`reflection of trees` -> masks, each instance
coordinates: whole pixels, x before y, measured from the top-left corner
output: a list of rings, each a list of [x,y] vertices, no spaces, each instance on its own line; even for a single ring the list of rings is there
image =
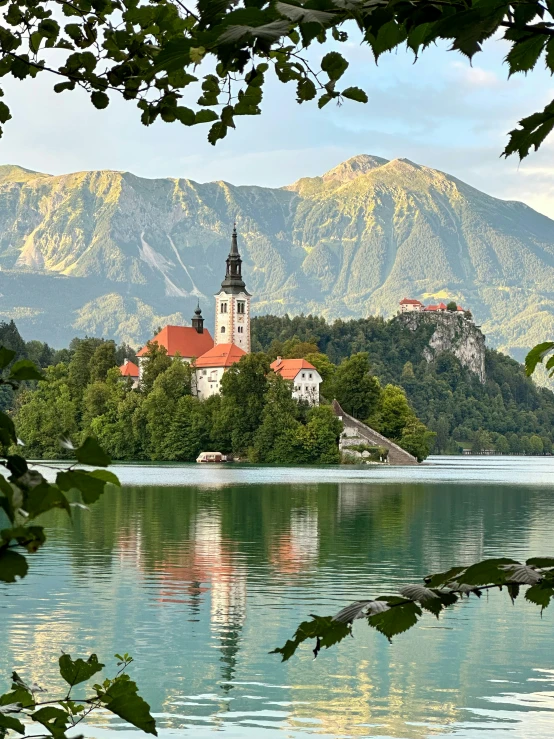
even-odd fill
[[[289,635],[290,625],[281,625],[293,609],[302,617],[310,612],[331,613],[352,598],[378,595],[427,573],[489,555],[491,545],[506,552],[510,541],[538,535],[534,522],[549,514],[548,497],[513,487],[456,485],[454,495],[446,486],[398,484],[325,484],[319,485],[229,486],[218,489],[171,487],[130,487],[106,495],[88,512],[76,511],[74,532],[59,513],[44,522],[61,526],[48,532],[73,563],[73,587],[97,597],[95,619],[105,625],[97,632],[94,619],[80,624],[72,640],[68,633],[74,618],[59,601],[37,626],[11,629],[9,639],[15,665],[28,647],[38,654],[36,681],[47,671],[53,645],[80,651],[87,639],[99,653],[110,655],[113,645],[133,652],[132,638],[139,644],[156,628],[156,635],[140,659],[154,670],[136,676],[156,693],[150,700],[172,712],[176,697],[219,685],[229,692],[245,665],[262,660],[263,670],[281,669],[266,653]],[[309,701],[292,709],[291,722],[316,716],[322,721],[320,730],[334,736],[346,733],[422,736],[460,719],[456,706],[468,705],[488,679],[500,673],[515,632],[506,628],[497,633],[494,607],[489,606],[487,621],[467,612],[481,605],[465,601],[452,621],[441,622],[440,626],[458,631],[428,629],[436,625],[431,619],[390,647],[383,638],[358,626],[356,638],[315,663],[300,658],[286,664],[286,681],[293,701]],[[476,677],[470,665],[481,664],[484,653],[490,654],[490,672]],[[186,662],[194,638],[203,663],[191,666]],[[405,727],[413,715],[428,717],[429,728]],[[437,699],[437,687],[445,671],[452,680]],[[502,652],[490,652],[490,641],[502,644]],[[146,605],[136,603],[137,594],[145,599]],[[34,607],[22,598],[23,609]],[[222,697],[220,711],[228,705]]]

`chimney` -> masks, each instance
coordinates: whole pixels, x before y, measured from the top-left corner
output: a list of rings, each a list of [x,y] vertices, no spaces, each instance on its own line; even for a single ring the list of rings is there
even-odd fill
[[[277,366],[281,366],[280,365],[282,362],[282,357],[280,356],[278,356],[276,362]]]

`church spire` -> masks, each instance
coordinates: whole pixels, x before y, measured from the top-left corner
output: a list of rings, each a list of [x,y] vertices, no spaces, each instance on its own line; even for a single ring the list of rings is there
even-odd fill
[[[237,294],[235,293],[243,292],[247,295],[244,281],[242,277],[242,260],[239,253],[237,238],[236,221],[232,233],[231,246],[229,254],[226,261],[226,274],[221,286],[226,293]]]

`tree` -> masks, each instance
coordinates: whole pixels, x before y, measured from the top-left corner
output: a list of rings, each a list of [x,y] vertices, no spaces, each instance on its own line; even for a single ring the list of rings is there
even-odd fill
[[[416,419],[416,416],[407,399],[406,394],[403,388],[389,384],[382,390],[379,407],[370,419],[370,424],[386,437],[397,440],[401,438],[405,427],[408,422]]]
[[[306,424],[297,429],[297,435],[299,451],[299,461],[311,464],[339,464],[340,458],[338,441],[343,429],[343,424],[335,415],[329,406],[315,406],[308,411]]]
[[[491,449],[492,445],[492,441],[489,433],[483,430],[484,429],[479,429],[475,434],[474,438],[472,442],[471,449],[472,454],[480,454]]]
[[[60,16],[53,11],[48,0],[25,0],[8,8],[0,44],[2,72],[21,80],[51,73],[56,93],[83,87],[95,108],[106,108],[115,93],[136,103],[145,126],[157,119],[186,125],[211,124],[207,139],[213,144],[225,137],[239,115],[259,115],[266,75],[271,65],[280,82],[294,84],[298,103],[315,100],[320,109],[332,101],[338,104],[348,100],[366,103],[369,97],[361,88],[339,86],[349,63],[335,48],[324,54],[319,65],[312,66],[305,53],[312,44],[346,43],[356,31],[371,48],[376,60],[386,52],[405,44],[418,58],[427,47],[445,38],[453,49],[472,59],[486,41],[500,32],[511,47],[506,59],[510,74],[531,71],[545,51],[547,68],[554,67],[549,48],[554,27],[551,9],[536,0],[489,1],[447,0],[442,3],[409,3],[393,0],[371,3],[330,0],[253,2],[232,0],[187,2],[169,0],[143,5],[133,0],[114,0],[92,5],[82,0],[63,5]],[[554,126],[554,102],[542,111],[526,118],[510,134],[504,154],[526,156],[532,147],[538,148]],[[7,104],[0,103],[0,124],[11,118]],[[183,96],[193,100],[200,91],[195,108],[181,104]],[[56,57],[49,56],[48,49],[56,49]],[[62,22],[62,13],[70,22]]]
[[[509,454],[510,450],[510,446],[507,438],[503,435],[499,435],[495,443],[495,448],[497,453],[502,455]]]
[[[301,425],[297,418],[298,412],[298,405],[291,395],[291,383],[285,380],[279,375],[271,374],[267,379],[268,386],[260,424],[255,433],[251,453],[252,461],[280,464],[288,464],[295,463],[299,453],[298,448],[299,440],[297,434]]]
[[[529,439],[528,449],[528,453],[532,455],[542,455],[544,450],[543,442],[540,436],[536,435],[532,435]]]
[[[454,301],[450,301],[447,305],[447,310],[451,312],[456,312],[457,310],[457,303]]]
[[[144,356],[141,375],[141,389],[146,393],[150,392],[157,377],[171,366],[172,359],[167,354],[167,349],[156,342],[147,342],[147,350]]]
[[[380,401],[381,389],[378,381],[370,372],[370,368],[367,352],[360,352],[342,361],[336,370],[331,387],[335,398],[346,412],[361,420],[367,419],[377,408]]]
[[[400,446],[415,457],[420,462],[424,461],[431,452],[436,435],[434,431],[429,431],[425,425],[415,417],[411,417],[407,421],[403,429],[399,442]]]
[[[70,456],[70,451],[60,446],[58,440],[61,436],[76,438],[79,432],[78,413],[78,403],[73,397],[69,382],[69,370],[67,365],[60,364],[46,369],[45,376],[46,382],[40,384],[37,390],[28,389],[22,390],[17,400],[15,414],[15,420],[21,437],[25,442],[25,452],[29,457],[39,459],[52,459]]]
[[[84,389],[90,381],[91,376],[92,358],[96,350],[104,342],[100,339],[87,337],[84,339],[73,339],[71,343],[72,352],[72,356],[69,363],[69,374],[68,381],[74,397],[80,399],[82,396]]]
[[[92,382],[105,380],[110,369],[118,366],[116,355],[116,349],[115,342],[111,341],[104,341],[95,350],[90,361],[90,379]]]
[[[333,381],[336,370],[336,365],[333,364],[326,355],[319,352],[315,353],[310,353],[306,355],[305,359],[314,366],[322,378],[322,382],[320,386],[320,396],[328,400],[332,400],[333,385]]]
[[[445,414],[441,414],[439,417],[433,430],[436,432],[435,443],[435,449],[440,453],[444,453],[448,448],[450,437],[450,425],[448,419]]]
[[[307,355],[312,355],[318,353],[319,351],[316,341],[301,341],[296,337],[283,343],[283,352],[282,356],[285,358],[307,358]]]
[[[262,416],[268,384],[267,376],[270,370],[269,358],[263,353],[255,353],[245,355],[225,372],[221,380],[222,410],[223,417],[232,430],[231,435],[233,452],[240,453],[246,452],[252,445],[254,434],[260,422]]]

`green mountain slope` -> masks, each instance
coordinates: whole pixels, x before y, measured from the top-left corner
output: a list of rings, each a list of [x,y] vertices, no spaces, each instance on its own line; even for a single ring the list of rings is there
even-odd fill
[[[521,203],[495,199],[444,173],[400,159],[392,161],[361,154],[318,178],[305,178],[285,188],[237,187],[224,182],[200,184],[184,179],[145,180],[128,173],[102,171],[50,176],[12,166],[0,167],[0,318],[15,317],[25,334],[60,344],[87,331],[141,344],[159,323],[188,319],[198,298],[210,323],[213,296],[223,276],[232,222],[237,218],[248,286],[257,313],[318,313],[330,318],[394,313],[403,295],[431,300],[452,297],[471,309],[492,344],[520,357],[532,343],[554,334],[554,222]]]

